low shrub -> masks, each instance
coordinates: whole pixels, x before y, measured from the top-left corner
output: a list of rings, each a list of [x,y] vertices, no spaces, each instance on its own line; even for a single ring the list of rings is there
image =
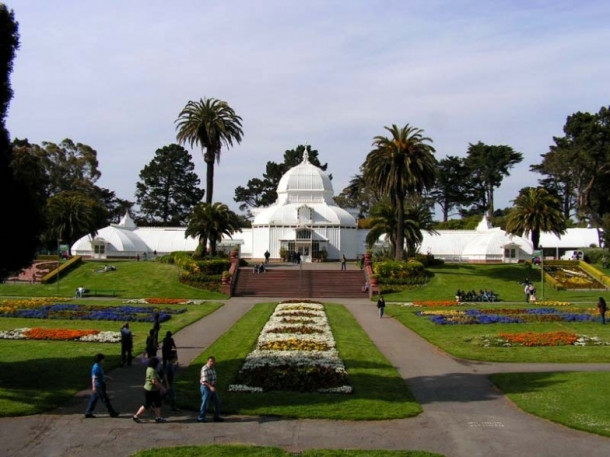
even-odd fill
[[[425,269],[423,264],[416,260],[409,260],[405,262],[390,260],[379,262],[373,265],[374,273],[379,276],[379,282],[383,284],[400,284],[407,285],[424,284],[428,282],[433,275],[432,273]]]

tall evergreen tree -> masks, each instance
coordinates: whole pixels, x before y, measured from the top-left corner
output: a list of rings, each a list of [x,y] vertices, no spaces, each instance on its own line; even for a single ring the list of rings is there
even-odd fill
[[[172,144],[156,150],[154,157],[149,164],[144,167],[139,174],[140,180],[136,185],[136,200],[140,208],[141,217],[147,225],[181,226],[185,224],[195,205],[199,203],[204,195],[204,190],[199,188],[200,180],[195,172],[192,157],[188,151],[179,145]]]
[[[447,222],[451,211],[456,208],[461,208],[472,203],[474,196],[470,184],[469,172],[467,169],[464,159],[456,156],[449,156],[439,161],[439,167],[438,178],[430,195],[441,208],[443,216],[443,222]]]
[[[0,280],[30,264],[35,255],[39,236],[43,227],[43,211],[40,200],[40,195],[36,191],[35,184],[28,180],[30,170],[22,167],[34,164],[14,160],[9,133],[6,128],[6,120],[9,104],[13,94],[10,82],[10,75],[12,71],[15,54],[19,46],[18,24],[15,19],[13,11],[8,9],[4,4],[0,2],[0,201],[3,213],[12,219],[3,223],[3,240],[18,248],[13,250],[11,255],[0,255]]]
[[[465,161],[470,179],[469,183],[472,189],[476,192],[481,205],[487,210],[487,217],[491,220],[494,213],[494,189],[499,187],[504,177],[510,175],[509,171],[515,164],[520,163],[523,159],[523,155],[513,150],[510,146],[502,145],[487,145],[479,141],[478,143],[469,145],[467,156]]]

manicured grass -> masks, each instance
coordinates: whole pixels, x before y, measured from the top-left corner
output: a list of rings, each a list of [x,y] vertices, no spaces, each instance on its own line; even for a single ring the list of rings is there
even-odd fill
[[[253,348],[260,332],[275,307],[276,303],[258,304],[233,327],[199,357],[181,375],[177,382],[179,400],[181,407],[188,409],[200,403],[200,396],[197,387],[192,381],[198,379],[200,368],[210,354],[216,356],[223,413],[261,415],[273,415],[302,418],[318,418],[348,420],[377,420],[410,417],[421,413],[421,407],[417,404],[404,381],[393,367],[377,349],[349,312],[341,305],[326,305],[326,312],[342,359],[348,371],[348,375],[354,391],[351,395],[286,392],[277,391],[260,394],[236,393],[227,391],[235,373],[240,369],[243,360]]]
[[[197,457],[204,456],[227,457],[336,457],[364,456],[369,457],[443,457],[439,454],[420,451],[398,451],[376,450],[308,450],[297,453],[291,453],[277,447],[243,446],[245,445],[209,445],[207,446],[190,446],[166,448],[161,448],[137,452],[132,456],[137,457],[164,457],[168,456],[177,457]]]
[[[577,290],[573,291],[556,291],[546,281],[542,287],[540,269],[532,268],[525,264],[496,264],[492,265],[480,264],[447,264],[440,267],[428,268],[435,274],[429,283],[423,286],[400,291],[392,290],[392,286],[382,286],[386,300],[390,302],[411,302],[415,300],[454,300],[457,289],[468,290],[492,289],[505,302],[524,302],[523,285],[519,284],[527,278],[536,285],[538,299],[553,300],[580,302],[596,302],[599,296],[606,293],[602,291]]]
[[[557,322],[513,324],[436,325],[426,317],[415,316],[418,310],[430,310],[435,308],[406,307],[389,304],[386,308],[387,314],[392,316],[433,344],[441,348],[453,356],[466,359],[501,362],[529,362],[572,363],[610,363],[610,348],[606,346],[590,346],[585,347],[571,346],[543,347],[480,347],[468,341],[475,336],[495,334],[502,332],[538,332],[565,331],[592,336],[597,336],[606,341],[610,341],[610,325],[602,325],[597,322]],[[491,308],[506,307],[506,305],[479,305],[479,307]],[[463,306],[442,309],[464,309],[472,306]],[[509,307],[525,307],[525,303]],[[592,305],[578,305],[589,309]]]
[[[222,294],[185,285],[178,281],[179,268],[173,265],[150,261],[143,262],[129,261],[110,261],[106,262],[86,261],[74,270],[64,275],[60,275],[59,283],[43,284],[0,284],[0,296],[27,296],[31,297],[52,296],[73,297],[77,288],[81,286],[91,290],[96,289],[115,290],[119,297],[128,298],[160,297],[167,298],[216,299],[229,298]],[[101,273],[96,273],[106,264],[115,266],[118,270]]]
[[[492,381],[501,389],[523,410],[535,415],[573,428],[610,437],[610,372],[580,372],[560,373],[516,373],[496,374],[491,377]]]
[[[90,384],[89,375],[94,355],[99,352],[106,354],[105,367],[106,372],[120,365],[120,344],[72,342],[62,341],[0,340],[0,411],[0,416],[13,416],[33,414],[58,407]],[[0,323],[0,330],[29,327],[112,330],[118,332],[122,323],[105,321],[59,320],[10,318],[1,318]],[[207,315],[223,305],[219,303],[206,303],[201,305],[189,305],[186,313],[175,315],[168,321],[162,324],[162,332],[169,330],[174,332]],[[134,334],[134,355],[143,352],[147,335],[152,323],[133,322],[129,324]]]

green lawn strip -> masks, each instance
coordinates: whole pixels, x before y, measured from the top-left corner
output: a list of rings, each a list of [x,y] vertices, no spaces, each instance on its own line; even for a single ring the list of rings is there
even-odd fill
[[[200,368],[210,354],[216,356],[223,413],[257,415],[273,415],[304,418],[319,418],[343,420],[376,420],[401,418],[415,416],[421,412],[421,407],[415,401],[402,378],[377,349],[349,312],[342,305],[327,305],[326,310],[338,347],[340,356],[345,363],[354,392],[350,395],[289,392],[274,391],[257,394],[227,392],[228,387],[247,354],[254,348],[259,334],[275,307],[275,303],[257,305],[188,367],[178,378],[178,397],[182,407],[193,409],[200,401],[198,382]]]
[[[514,324],[439,325],[432,322],[426,317],[415,316],[417,311],[439,309],[462,309],[473,308],[469,306],[433,308],[429,307],[405,307],[390,304],[386,308],[386,312],[430,342],[456,357],[472,360],[503,362],[526,362],[575,363],[610,363],[610,351],[608,346],[589,346],[583,347],[573,346],[537,347],[482,347],[471,342],[472,338],[484,335],[496,335],[503,332],[511,333],[565,331],[590,336],[597,336],[606,341],[610,341],[610,326],[604,326],[596,322],[557,322]],[[506,307],[506,305],[478,305],[478,307],[491,308]],[[526,307],[522,305],[510,305],[511,308]],[[589,305],[580,305],[583,309],[592,307]]]
[[[379,457],[443,457],[439,454],[420,451],[361,450],[308,450],[297,453],[291,453],[277,447],[269,447],[238,445],[207,445],[203,446],[185,446],[154,449],[136,452],[132,457],[164,457],[168,456],[177,457],[198,457],[208,455],[218,457],[330,457],[345,457],[356,456]]]
[[[120,365],[120,344],[75,342],[68,341],[7,340],[0,339],[0,413],[2,417],[34,414],[57,407],[90,384],[89,375],[94,355],[100,352],[106,354],[105,367],[106,373]],[[10,318],[0,318],[0,330],[28,327],[110,330],[119,332],[122,322],[105,321]],[[161,326],[162,333],[168,330],[175,332],[211,313],[220,307],[222,303],[206,303],[201,305],[188,305],[186,313],[175,315]],[[131,322],[130,327],[134,334],[134,356],[144,351],[146,337],[152,324],[148,322]],[[182,307],[184,305],[166,305]]]
[[[77,288],[82,286],[88,289],[115,290],[118,296],[125,298],[138,298],[153,297],[176,298],[205,299],[223,299],[228,298],[222,293],[196,288],[180,283],[178,279],[180,270],[178,266],[151,261],[144,262],[128,261],[86,261],[74,270],[60,277],[59,283],[43,284],[0,284],[0,296],[27,296],[31,297],[52,296],[73,297]],[[97,273],[105,264],[116,266],[116,271]]]
[[[554,290],[546,281],[542,287],[540,269],[530,267],[525,264],[445,264],[444,266],[427,268],[435,274],[428,284],[399,291],[395,286],[381,285],[387,302],[411,302],[415,300],[455,300],[455,294],[458,289],[467,291],[472,290],[491,289],[505,302],[524,302],[523,285],[519,284],[527,278],[536,285],[538,299],[542,297],[543,291],[545,300],[553,300],[596,303],[601,291],[577,290],[570,290],[560,291]]]
[[[553,373],[504,373],[491,376],[491,380],[519,407],[529,413],[564,425],[572,428],[610,437],[610,372],[555,372]]]

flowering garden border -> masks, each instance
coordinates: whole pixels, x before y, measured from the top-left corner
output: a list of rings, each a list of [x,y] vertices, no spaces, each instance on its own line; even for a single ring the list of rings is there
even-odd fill
[[[66,341],[94,342],[99,343],[116,343],[120,342],[120,332],[110,331],[71,329],[49,329],[38,327],[33,328],[20,328],[4,331],[0,331],[0,339],[25,340],[43,340]]]
[[[516,308],[482,309],[448,310],[420,311],[416,313],[417,316],[426,317],[435,324],[442,325],[490,324],[503,323],[501,324],[516,323],[543,322],[556,322],[560,321],[569,322],[589,322],[597,320],[596,309],[592,308],[585,310],[578,308],[567,308],[559,310],[553,307],[543,307],[541,308]]]
[[[339,357],[335,342],[322,304],[303,302],[279,303],[260,333],[255,350],[249,353],[237,375],[234,383],[228,387],[231,392],[260,392],[274,390],[331,393],[351,393],[352,389],[348,382],[345,366]]]
[[[485,347],[509,347],[522,346],[529,347],[552,346],[609,346],[610,342],[604,341],[600,338],[596,336],[579,335],[573,332],[557,331],[551,332],[538,332],[502,333],[495,335],[485,335],[477,337],[471,340],[475,344]]]

